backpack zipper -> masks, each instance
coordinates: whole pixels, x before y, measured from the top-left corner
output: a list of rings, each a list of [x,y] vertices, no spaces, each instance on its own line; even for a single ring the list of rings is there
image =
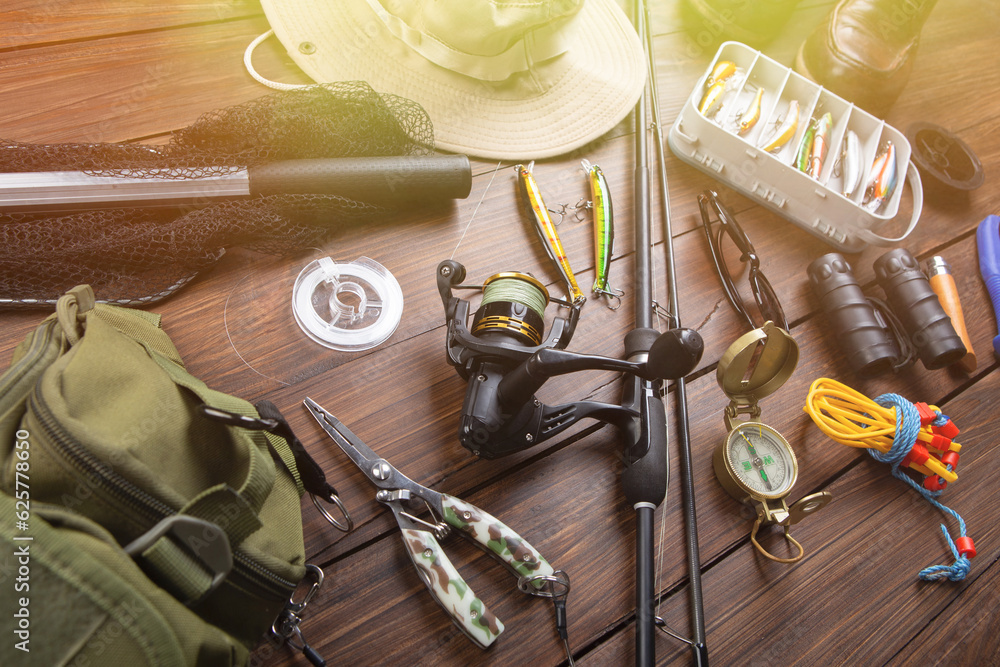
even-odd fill
[[[57,446],[53,448],[86,478],[149,521],[151,527],[168,516],[177,515],[177,511],[143,490],[113,470],[68,434],[56,419],[37,390],[32,392],[30,403],[45,433]],[[249,583],[254,584],[262,591],[286,601],[298,584],[273,572],[257,562],[237,547],[233,549],[233,573]]]

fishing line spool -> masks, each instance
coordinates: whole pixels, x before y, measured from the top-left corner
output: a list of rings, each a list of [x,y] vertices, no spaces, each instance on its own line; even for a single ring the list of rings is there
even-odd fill
[[[327,256],[309,263],[299,274],[293,287],[292,304],[293,315],[302,330],[313,340],[329,348],[342,351],[361,351],[373,348],[388,339],[394,332],[401,318],[403,305],[402,290],[393,275],[379,263],[364,256],[352,262],[337,263]]]
[[[549,299],[548,291],[542,283],[529,274],[518,272],[504,272],[493,275],[484,282],[482,302],[473,319],[472,334],[480,338],[507,337],[527,345],[541,345],[544,329],[544,311]]]

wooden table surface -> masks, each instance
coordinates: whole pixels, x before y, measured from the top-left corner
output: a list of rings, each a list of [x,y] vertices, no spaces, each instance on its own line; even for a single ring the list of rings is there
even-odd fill
[[[1000,167],[1000,70],[993,62],[1000,42],[1000,16],[992,2],[939,2],[927,22],[910,82],[884,120],[902,130],[920,120],[951,129],[976,151],[986,171],[985,185],[965,195],[928,191],[918,228],[901,244],[921,260],[940,253],[952,264],[979,367],[973,371],[910,369],[865,380],[853,375],[806,280],[807,264],[832,248],[668,154],[667,165],[682,321],[704,337],[705,355],[687,382],[709,656],[714,665],[1000,664],[996,614],[1000,606],[1000,524],[994,503],[1000,501],[996,408],[1000,378],[991,344],[998,330],[978,267],[975,231],[979,221],[1000,208],[995,175]],[[415,481],[475,503],[505,521],[572,577],[567,613],[572,654],[579,665],[630,664],[634,655],[635,520],[621,490],[618,433],[588,421],[558,439],[496,461],[479,460],[459,445],[456,435],[465,384],[444,359],[444,315],[434,282],[437,263],[452,256],[467,267],[470,283],[507,269],[532,272],[560,293],[558,278],[517,205],[511,164],[474,160],[472,194],[450,205],[401,213],[388,224],[332,228],[325,245],[283,259],[236,249],[174,296],[154,307],[192,372],[213,387],[255,401],[266,397],[277,404],[340,493],[357,526],[347,535],[332,529],[306,500],[303,505],[307,559],[325,570],[326,584],[310,606],[302,631],[331,665],[567,664],[549,603],[517,593],[512,578],[484,554],[455,537],[445,547],[469,584],[507,626],[494,647],[483,652],[462,635],[432,600],[408,560],[392,514],[374,500],[373,488],[300,407],[307,395],[330,409],[374,449]],[[206,112],[269,94],[242,69],[243,48],[268,27],[259,4],[250,0],[188,2],[79,0],[9,0],[0,11],[0,136],[25,142],[160,141]],[[800,478],[790,499],[824,489],[835,496],[831,505],[793,528],[807,555],[794,566],[765,561],[749,544],[750,514],[724,492],[712,473],[711,454],[724,433],[723,410],[727,401],[714,379],[718,360],[743,329],[723,297],[699,222],[695,195],[710,186],[735,209],[787,311],[802,357],[790,381],[762,404],[765,421],[783,432],[800,458]],[[953,561],[938,525],[957,527],[867,455],[830,441],[801,410],[810,382],[825,375],[873,396],[887,391],[940,406],[962,429],[960,478],[941,499],[964,517],[979,552],[962,582],[924,583],[916,576],[921,567]],[[401,325],[386,343],[363,354],[333,353],[310,342],[291,322],[289,285],[300,268],[317,255],[349,260],[368,255],[394,272],[406,299]],[[626,120],[600,140],[566,158],[540,161],[534,169],[550,206],[576,203],[587,195],[579,159],[602,165],[614,196],[618,238],[612,276],[628,293],[618,312],[588,302],[570,349],[616,356],[633,321],[632,126]],[[677,0],[654,3],[653,25],[663,123],[671,123],[715,52],[681,29]],[[657,512],[659,614],[682,635],[691,633],[677,447],[671,441],[669,495]],[[612,373],[591,371],[554,379],[539,392],[545,402],[620,399],[621,379]],[[834,4],[829,0],[803,0],[786,28],[764,53],[789,66],[800,41]],[[583,286],[594,280],[590,223],[567,217],[559,231]],[[0,365],[6,367],[14,347],[44,316],[40,311],[0,311]],[[305,82],[275,40],[268,40],[254,57],[263,74],[289,82]],[[657,196],[652,254],[657,299],[667,302],[663,229]],[[871,264],[887,249],[872,247],[848,257],[867,293],[878,296]],[[685,644],[657,633],[657,664],[687,664],[692,656]],[[301,655],[264,643],[254,654],[254,664],[307,664]],[[781,551],[781,533],[765,532],[764,544]],[[668,406],[671,436],[675,428],[672,394]]]

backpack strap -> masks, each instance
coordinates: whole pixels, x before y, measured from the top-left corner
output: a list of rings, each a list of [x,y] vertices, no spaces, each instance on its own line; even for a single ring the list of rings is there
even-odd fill
[[[223,582],[231,567],[231,551],[262,526],[259,513],[275,482],[276,469],[269,453],[268,441],[263,433],[247,431],[249,444],[246,449],[249,459],[247,475],[238,489],[223,483],[207,489],[191,500],[173,516],[157,525],[126,548],[133,556],[140,557],[159,584],[188,606],[194,606]],[[193,392],[206,406],[255,418],[256,410],[244,400],[209,388],[201,381],[189,374],[181,365],[140,340],[150,356],[176,384]],[[201,521],[186,522],[186,517]]]
[[[268,432],[274,436],[271,440],[275,451],[300,486],[300,495],[305,491],[332,503],[332,497],[337,495],[336,489],[328,483],[324,471],[301,443],[276,405],[269,400],[261,400],[254,405],[261,418],[273,420],[276,425]]]
[[[270,456],[267,439],[260,433],[249,431],[253,445],[248,447],[249,463],[247,475],[243,483],[235,491],[245,502],[255,515],[260,512],[262,505],[274,486],[276,474],[274,463]],[[258,416],[252,405],[242,399],[208,388],[203,382],[192,376],[184,369],[147,346],[150,355],[175,383],[190,390],[202,400],[204,404],[222,411],[253,417]],[[195,507],[201,498],[213,489],[209,490],[192,500],[186,507]],[[242,541],[241,537],[234,545]]]

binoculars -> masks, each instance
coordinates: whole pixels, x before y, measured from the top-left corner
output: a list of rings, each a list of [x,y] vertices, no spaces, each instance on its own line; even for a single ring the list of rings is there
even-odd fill
[[[966,347],[912,254],[904,249],[893,249],[874,262],[875,278],[885,294],[888,308],[864,295],[845,258],[838,253],[829,253],[813,261],[807,269],[810,283],[852,368],[860,375],[873,376],[903,366],[910,357],[901,350],[908,341],[914,352],[928,370],[944,368],[960,360],[966,353]],[[889,326],[895,319],[899,327]],[[903,329],[894,334],[892,328]],[[907,341],[898,341],[903,334]]]

